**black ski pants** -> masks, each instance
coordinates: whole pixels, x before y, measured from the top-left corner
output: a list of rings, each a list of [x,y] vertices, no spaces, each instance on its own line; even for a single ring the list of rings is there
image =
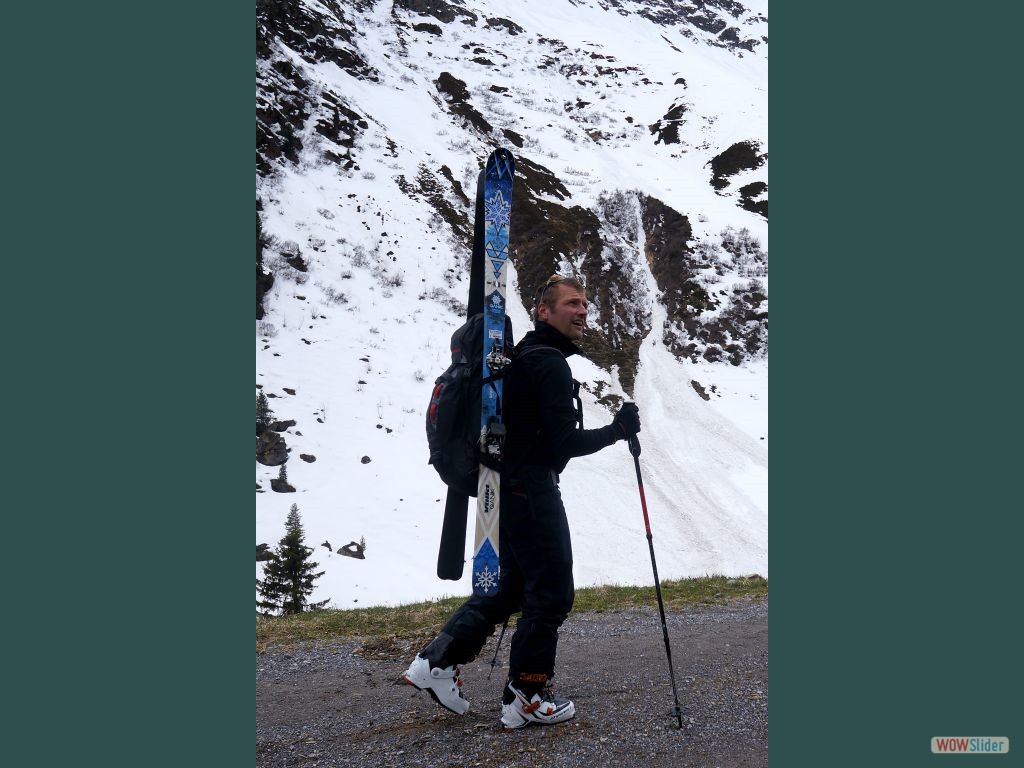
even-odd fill
[[[515,679],[521,673],[533,679],[540,673],[550,679],[554,674],[558,630],[570,611],[574,600],[571,540],[565,511],[554,472],[544,467],[524,467],[513,476],[502,479],[499,533],[500,584],[498,594],[492,597],[470,597],[451,617],[441,633],[451,638],[447,646],[444,665],[466,663],[477,655],[496,627],[516,612],[523,612],[511,641],[509,677]]]

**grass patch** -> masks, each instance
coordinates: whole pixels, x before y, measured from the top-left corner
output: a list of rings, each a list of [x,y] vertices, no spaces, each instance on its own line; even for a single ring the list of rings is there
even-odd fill
[[[411,647],[417,649],[437,633],[454,610],[467,598],[458,596],[440,600],[393,607],[376,607],[347,610],[327,609],[280,617],[256,616],[256,652],[261,653],[272,647],[289,647],[298,643],[344,639],[359,640],[363,654],[377,656],[405,655]],[[701,604],[724,604],[736,598],[765,598],[768,593],[768,581],[759,576],[739,577],[712,576],[663,582],[662,591],[667,610],[678,610],[688,605]],[[598,612],[622,610],[643,606],[656,608],[655,587],[606,586],[577,589],[573,612],[593,611]]]
[[[725,604],[732,599],[751,597],[768,597],[768,581],[757,575],[749,577],[734,578],[722,576],[715,576],[662,582],[662,596],[667,610],[677,610],[693,604]],[[577,590],[573,611],[593,611],[598,612],[620,610],[644,606],[657,608],[657,600],[654,587],[605,586]]]

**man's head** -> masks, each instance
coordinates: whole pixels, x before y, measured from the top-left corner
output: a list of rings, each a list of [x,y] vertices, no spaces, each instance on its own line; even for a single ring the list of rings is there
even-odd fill
[[[556,274],[538,289],[537,301],[534,313],[535,319],[546,322],[572,340],[578,340],[582,337],[587,315],[587,305],[586,290],[582,283],[573,278],[566,278]]]

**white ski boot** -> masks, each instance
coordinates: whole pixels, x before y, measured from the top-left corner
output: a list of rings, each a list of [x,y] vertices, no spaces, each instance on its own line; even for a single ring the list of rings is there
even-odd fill
[[[517,729],[532,723],[546,725],[567,721],[575,716],[575,706],[571,700],[555,696],[548,686],[540,692],[529,696],[517,688],[509,681],[503,700],[501,722],[506,729]],[[511,697],[511,702],[507,701]]]
[[[443,668],[431,666],[430,662],[422,655],[418,655],[403,675],[404,680],[418,689],[426,691],[435,701],[451,711],[461,715],[466,713],[470,707],[470,703],[463,695],[461,689],[462,684],[459,667],[455,665]]]

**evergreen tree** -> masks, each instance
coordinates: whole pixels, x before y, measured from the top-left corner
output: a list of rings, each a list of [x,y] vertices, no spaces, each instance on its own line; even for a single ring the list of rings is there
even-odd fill
[[[256,434],[260,434],[269,428],[274,416],[269,405],[268,398],[261,390],[257,395],[256,402]]]
[[[264,580],[257,579],[256,584],[261,599],[256,602],[258,610],[268,615],[276,614],[281,609],[288,586],[285,579],[284,571],[281,561],[277,552],[271,551],[271,559],[264,561]]]
[[[328,602],[309,603],[308,599],[314,589],[314,583],[324,572],[314,572],[319,564],[310,560],[313,549],[304,545],[304,534],[297,504],[292,504],[286,523],[286,535],[281,539],[272,559],[264,563],[264,580],[256,580],[262,600],[256,604],[268,614],[279,610],[284,614],[299,613],[307,609],[318,609]]]

